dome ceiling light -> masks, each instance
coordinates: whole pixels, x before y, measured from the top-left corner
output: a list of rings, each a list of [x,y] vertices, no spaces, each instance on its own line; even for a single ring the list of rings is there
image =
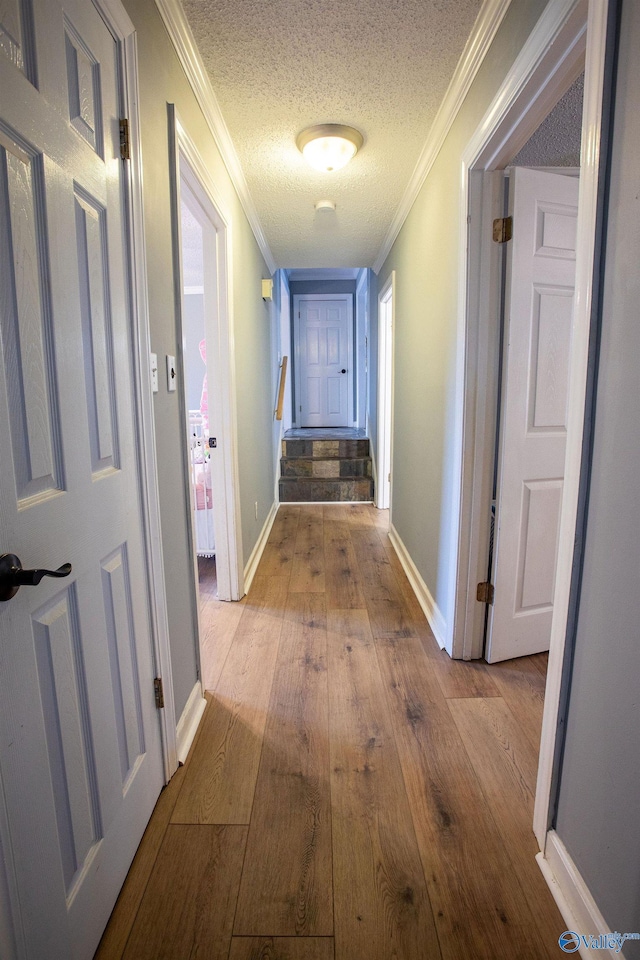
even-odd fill
[[[343,167],[353,158],[364,142],[362,134],[354,128],[340,124],[319,124],[303,130],[298,136],[296,142],[305,159],[313,168],[322,172],[332,172]]]

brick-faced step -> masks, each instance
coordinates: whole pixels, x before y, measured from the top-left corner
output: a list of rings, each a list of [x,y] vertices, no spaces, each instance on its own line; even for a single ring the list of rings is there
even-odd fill
[[[282,439],[282,455],[287,458],[339,459],[363,458],[369,456],[369,439],[319,440],[293,438],[295,439]]]
[[[366,478],[371,476],[371,459],[367,457],[348,459],[328,459],[294,458],[282,457],[281,462],[281,476],[285,478],[292,477],[325,478],[351,478],[362,477]]]
[[[298,477],[280,479],[279,489],[281,502],[328,502],[369,501],[373,499],[373,481],[370,477],[349,479],[341,478],[329,478]]]

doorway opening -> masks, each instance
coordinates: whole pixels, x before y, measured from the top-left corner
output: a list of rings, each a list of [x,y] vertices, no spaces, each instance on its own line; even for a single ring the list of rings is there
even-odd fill
[[[207,339],[205,319],[205,237],[210,227],[197,200],[183,177],[181,181],[180,202],[182,267],[182,306],[183,360],[185,401],[187,416],[190,497],[193,541],[197,559],[199,592],[217,596],[215,528],[213,505],[213,491],[208,403],[207,352]]]
[[[572,3],[552,0],[463,154],[462,175],[460,290],[457,415],[461,480],[459,524],[454,534],[458,568],[450,586],[455,612],[450,638],[452,656],[466,659],[481,656],[485,607],[476,601],[476,588],[486,577],[490,535],[497,404],[495,366],[499,338],[500,258],[486,232],[493,219],[503,217],[501,171],[507,166],[581,72],[585,70],[581,133],[581,163],[575,247],[575,309],[563,312],[566,355],[563,425],[566,447],[562,476],[553,491],[559,516],[547,676],[534,825],[541,851],[545,849],[553,789],[553,768],[558,728],[564,651],[578,504],[594,269],[597,235],[601,141],[607,43],[610,38],[608,5],[584,0]],[[534,384],[530,365],[523,375],[531,399]],[[537,229],[544,228],[544,204],[537,205]],[[545,295],[544,283],[530,286],[531,297]],[[530,337],[526,347],[529,360],[537,343]],[[544,236],[538,232],[534,246],[544,245]],[[526,421],[525,430],[535,434],[535,426]]]
[[[174,243],[179,281],[176,297],[179,322],[179,352],[176,368],[184,430],[183,439],[184,482],[188,490],[188,527],[192,544],[193,567],[191,576],[194,619],[198,627],[200,676],[205,679],[210,671],[208,660],[216,654],[204,647],[205,634],[202,613],[208,602],[239,600],[244,591],[240,534],[233,350],[229,293],[229,222],[216,187],[198,151],[169,105],[169,123],[174,132],[171,169],[174,205]]]
[[[390,509],[392,501],[391,493],[392,487],[392,448],[393,426],[393,344],[395,271],[392,271],[390,278],[379,294],[378,303],[378,427],[377,450],[376,501],[377,509]]]

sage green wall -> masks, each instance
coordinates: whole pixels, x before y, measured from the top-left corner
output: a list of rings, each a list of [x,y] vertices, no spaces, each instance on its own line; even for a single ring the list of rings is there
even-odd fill
[[[545,7],[547,0],[513,0],[502,24],[436,160],[378,277],[378,289],[382,288],[392,270],[396,270],[395,325],[395,372],[392,521],[450,629],[452,613],[449,585],[453,560],[451,553],[451,529],[459,506],[453,500],[455,452],[453,446],[454,426],[456,336],[458,290],[460,171],[462,153],[501,83]]]
[[[188,493],[185,486],[179,392],[167,393],[164,355],[179,353],[175,307],[170,189],[167,103],[174,103],[181,121],[196,145],[217,186],[231,224],[233,283],[232,289],[236,362],[239,466],[244,560],[248,559],[273,501],[273,460],[270,449],[272,401],[271,390],[269,311],[261,298],[260,279],[270,276],[215,143],[182,69],[153,0],[123,0],[137,31],[144,189],[144,203],[152,350],[158,354],[160,390],[154,397],[161,517],[176,710],[179,718],[197,677],[197,633],[188,539]],[[258,501],[258,520],[254,514],[254,501]]]

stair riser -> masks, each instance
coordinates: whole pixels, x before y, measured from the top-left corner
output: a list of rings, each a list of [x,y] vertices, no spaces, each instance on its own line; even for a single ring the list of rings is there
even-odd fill
[[[364,478],[352,479],[284,479],[280,481],[280,502],[330,502],[371,501],[373,497],[373,480]]]
[[[369,439],[348,440],[321,440],[299,439],[287,439],[282,441],[282,454],[286,458],[344,459],[357,458],[365,458],[369,456]]]
[[[362,477],[367,478],[371,476],[371,459],[367,458],[341,460],[337,459],[321,460],[303,458],[295,459],[281,458],[281,474],[283,478],[291,477],[312,478],[353,478]]]

